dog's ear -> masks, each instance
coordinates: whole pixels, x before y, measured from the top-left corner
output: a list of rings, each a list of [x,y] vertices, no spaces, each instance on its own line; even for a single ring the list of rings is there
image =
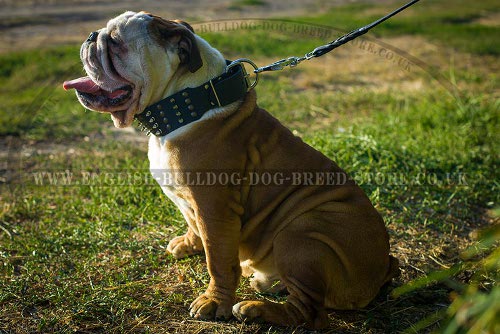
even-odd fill
[[[193,33],[194,33],[194,30],[191,25],[190,26],[187,22],[180,20],[176,20],[178,19],[172,21],[179,24],[180,24],[184,26],[188,29]]]
[[[198,46],[194,34],[194,30],[188,23],[177,20],[166,20],[160,17],[149,14],[153,19],[149,24],[148,28],[153,37],[161,44],[170,43],[176,43],[178,47],[181,63],[186,65],[190,72],[195,73],[203,64]]]

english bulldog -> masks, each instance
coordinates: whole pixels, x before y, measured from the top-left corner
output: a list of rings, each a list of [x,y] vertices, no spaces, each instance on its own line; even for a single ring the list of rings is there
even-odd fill
[[[198,319],[228,319],[234,315],[238,320],[267,322],[279,325],[304,325],[315,329],[329,326],[328,309],[362,309],[377,295],[381,287],[395,276],[398,270],[398,261],[389,254],[388,235],[383,220],[363,191],[331,160],[302,141],[270,114],[257,106],[255,90],[248,86],[240,87],[245,82],[236,65],[229,71],[227,62],[220,52],[195,33],[190,25],[182,21],[168,20],[143,12],[127,12],[107,22],[106,27],[92,33],[82,46],[80,54],[87,76],[64,83],[64,89],[76,89],[79,102],[88,109],[110,114],[115,126],[121,128],[130,126],[136,117],[151,130],[148,153],[151,171],[156,178],[165,171],[176,171],[175,182],[158,181],[164,193],[179,208],[187,223],[187,233],[171,239],[167,249],[176,259],[204,252],[210,279],[207,290],[190,304],[190,315]],[[256,291],[273,293],[284,290],[288,295],[286,302],[278,303],[265,300],[246,300],[237,302],[236,292],[241,276],[250,277],[250,284]],[[202,173],[241,175],[240,182],[220,182],[208,185],[204,182],[186,182],[186,171]],[[249,182],[248,175],[281,175],[277,182]],[[236,76],[242,77],[234,81],[224,81]],[[346,182],[327,182],[332,179]]]

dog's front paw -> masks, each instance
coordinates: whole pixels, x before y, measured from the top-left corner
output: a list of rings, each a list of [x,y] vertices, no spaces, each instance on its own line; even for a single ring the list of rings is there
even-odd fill
[[[217,301],[206,293],[204,293],[197,298],[190,306],[190,315],[196,319],[209,320],[229,320],[232,316],[232,301]]]
[[[171,253],[174,257],[178,259],[204,252],[203,251],[203,247],[201,242],[191,242],[187,236],[183,235],[175,238],[170,241],[167,247],[167,251]]]

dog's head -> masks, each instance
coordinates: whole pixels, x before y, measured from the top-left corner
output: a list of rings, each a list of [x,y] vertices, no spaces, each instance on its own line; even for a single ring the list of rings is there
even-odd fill
[[[81,47],[80,54],[87,76],[63,83],[65,89],[75,89],[80,103],[89,109],[100,112],[110,113],[116,127],[130,126],[136,114],[141,112],[149,105],[163,98],[165,93],[173,89],[174,80],[195,72],[203,65],[197,38],[190,25],[184,22],[168,20],[143,12],[138,13],[127,12],[107,22],[107,26],[91,34]]]

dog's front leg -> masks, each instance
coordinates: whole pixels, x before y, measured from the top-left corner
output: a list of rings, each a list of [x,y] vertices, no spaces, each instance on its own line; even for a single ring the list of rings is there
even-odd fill
[[[202,240],[205,251],[208,270],[210,277],[210,282],[207,290],[194,301],[190,307],[190,315],[196,318],[208,320],[217,319],[229,319],[232,315],[232,307],[235,301],[235,293],[238,285],[241,272],[238,255],[238,250],[240,227],[239,220],[235,221],[232,220],[228,221],[207,220],[199,223],[200,236]]]

